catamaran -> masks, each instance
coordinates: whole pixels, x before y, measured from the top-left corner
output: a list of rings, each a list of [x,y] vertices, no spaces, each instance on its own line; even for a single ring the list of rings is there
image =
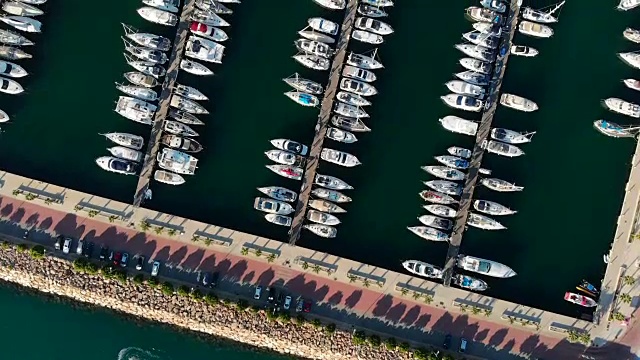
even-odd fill
[[[117,113],[126,118],[133,121],[148,125],[152,124],[154,115],[157,108],[157,106],[136,98],[123,96],[120,96],[115,109]]]
[[[609,98],[604,100],[604,104],[609,110],[625,115],[636,118],[640,118],[640,106],[636,104],[622,100],[618,98]]]
[[[533,21],[539,23],[554,23],[558,21],[557,17],[553,15],[556,12],[564,5],[565,1],[563,1],[554,5],[550,6],[548,11],[541,9],[537,10],[529,7],[524,7],[521,12],[522,17],[527,20]]]
[[[443,118],[439,119],[440,122],[445,129],[453,132],[471,136],[475,136],[477,132],[478,128],[478,123],[473,121],[460,118],[460,117],[450,115]]]
[[[622,137],[635,137],[638,133],[640,131],[640,127],[629,127],[631,126],[624,127],[615,123],[602,119],[595,121],[593,125],[595,129],[604,134],[608,136],[619,138]]]

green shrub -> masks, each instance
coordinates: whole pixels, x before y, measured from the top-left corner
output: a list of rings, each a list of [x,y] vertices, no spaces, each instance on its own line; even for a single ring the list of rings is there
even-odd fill
[[[127,273],[125,270],[119,269],[117,269],[113,271],[113,275],[115,279],[123,283],[126,282],[127,278]]]
[[[333,334],[336,330],[336,325],[334,323],[330,323],[325,326],[325,332],[329,334]]]
[[[188,287],[185,285],[181,285],[177,290],[177,294],[181,296],[187,296],[189,292],[189,287]]]
[[[251,313],[255,313],[254,314],[259,312],[260,310],[261,309],[257,306],[254,305],[249,308],[249,309]]]
[[[431,357],[431,352],[423,348],[419,348],[414,351],[414,358],[418,360],[429,360]]]
[[[155,277],[150,277],[147,281],[148,284],[152,286],[157,286],[159,283],[158,279]]]
[[[366,339],[366,335],[363,331],[357,330],[359,331],[355,331],[352,336],[352,342],[357,345],[360,345],[365,343]]]
[[[246,309],[249,305],[247,301],[243,299],[238,299],[236,302],[236,307],[241,310],[242,310]]]
[[[397,346],[397,342],[395,338],[386,338],[384,341],[385,347],[389,350],[395,350]]]
[[[10,245],[7,241],[2,241],[1,246],[4,249],[8,249]]]
[[[409,343],[405,342],[403,342],[398,345],[398,349],[402,352],[407,352],[409,351],[411,347]]]
[[[32,258],[37,259],[43,258],[45,253],[45,249],[43,246],[39,245],[36,245],[30,249],[30,254]]]
[[[144,275],[140,274],[138,274],[133,277],[133,282],[137,284],[142,284],[144,281]]]
[[[218,299],[216,295],[212,293],[207,293],[204,297],[205,302],[211,305],[217,304],[218,303]]]
[[[311,324],[316,328],[320,327],[322,324],[320,320],[316,318],[312,320]]]
[[[278,315],[279,320],[281,320],[283,322],[289,322],[291,319],[291,317],[289,313],[287,312],[283,312]]]
[[[295,322],[299,324],[304,324],[306,322],[306,318],[302,314],[298,314],[295,319]]]
[[[161,287],[161,291],[166,295],[172,295],[174,291],[174,287],[173,286],[170,282],[166,281],[168,282],[164,282]]]
[[[201,301],[203,297],[201,291],[197,289],[193,290],[195,291],[190,292],[190,297],[196,300]]]
[[[267,319],[271,320],[275,320],[277,318],[277,314],[273,314],[275,313],[269,309],[266,313]]]
[[[26,251],[28,248],[29,247],[25,244],[21,243],[17,245],[17,249],[22,252]]]
[[[381,345],[381,340],[379,336],[375,335],[370,335],[367,340],[369,344],[375,347],[377,347]]]

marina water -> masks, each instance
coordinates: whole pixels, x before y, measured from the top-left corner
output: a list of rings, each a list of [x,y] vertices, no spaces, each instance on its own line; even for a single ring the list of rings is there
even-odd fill
[[[526,187],[523,193],[499,194],[478,187],[475,198],[497,201],[519,212],[501,220],[509,229],[495,232],[468,229],[460,252],[505,263],[519,273],[512,279],[489,279],[488,295],[577,317],[579,311],[561,298],[583,278],[597,283],[605,271],[602,256],[607,251],[613,236],[633,148],[633,141],[608,139],[592,129],[591,122],[602,117],[625,124],[632,120],[604,111],[599,100],[615,96],[639,103],[639,95],[623,87],[621,79],[640,75],[617,59],[616,52],[638,49],[621,37],[626,26],[640,25],[631,14],[614,11],[614,3],[586,0],[566,3],[551,39],[535,39],[516,34],[515,44],[533,46],[541,52],[536,58],[510,58],[502,90],[535,100],[541,109],[534,113],[520,113],[500,107],[493,125],[520,131],[537,131],[532,143],[524,145],[525,157],[509,159],[487,154],[483,166],[492,170],[494,175]],[[395,30],[378,52],[386,68],[377,72],[379,95],[374,97],[367,123],[374,131],[360,135],[357,144],[349,145],[327,142],[327,146],[355,154],[364,164],[350,170],[322,162],[318,173],[338,176],[354,186],[336,239],[326,240],[305,232],[297,244],[398,271],[402,260],[416,258],[441,266],[445,260],[446,244],[426,242],[405,229],[418,223],[416,217],[425,213],[418,193],[429,176],[420,169],[453,145],[472,147],[472,138],[445,132],[437,119],[452,114],[475,120],[478,115],[459,113],[443,105],[438,97],[448,92],[443,84],[462,68],[456,62],[463,55],[452,47],[471,26],[463,15],[467,1],[399,1],[388,20]],[[217,75],[203,79],[181,72],[178,82],[200,88],[211,100],[205,104],[212,114],[201,117],[208,125],[197,129],[205,149],[199,156],[199,169],[182,187],[152,184],[153,196],[147,207],[286,242],[286,229],[269,224],[251,207],[259,186],[280,185],[298,191],[301,183],[281,178],[263,167],[269,163],[262,153],[270,148],[269,139],[284,137],[307,143],[312,139],[318,110],[300,107],[281,94],[288,90],[281,79],[295,73],[325,83],[328,73],[306,70],[294,61],[296,32],[306,25],[306,18],[321,15],[340,22],[342,14],[326,11],[309,0],[286,1],[247,1],[235,6],[223,65],[211,67]],[[106,154],[110,143],[97,134],[120,130],[148,137],[149,127],[126,120],[113,111],[118,94],[113,85],[128,69],[123,57],[121,21],[144,31],[174,37],[171,29],[143,21],[137,14],[138,1],[120,1],[101,8],[99,16],[87,18],[86,1],[68,0],[46,3],[42,34],[28,35],[37,45],[28,49],[35,58],[21,63],[31,74],[21,81],[27,91],[20,96],[0,95],[0,107],[13,117],[0,136],[0,168],[14,173],[127,202],[132,200],[137,179],[105,172],[94,165],[94,158]],[[356,52],[368,51],[370,47],[351,42]],[[535,1],[534,7],[550,5],[553,1]]]

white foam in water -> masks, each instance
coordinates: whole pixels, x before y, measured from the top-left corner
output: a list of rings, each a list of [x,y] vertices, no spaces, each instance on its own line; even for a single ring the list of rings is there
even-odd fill
[[[119,351],[118,355],[117,360],[152,360],[161,359],[160,355],[154,350],[145,350],[141,348],[133,347],[128,347]]]

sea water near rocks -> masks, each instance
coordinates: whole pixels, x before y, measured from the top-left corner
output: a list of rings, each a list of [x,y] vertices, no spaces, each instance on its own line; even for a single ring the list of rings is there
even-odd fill
[[[575,307],[562,301],[562,295],[584,277],[596,283],[605,270],[601,255],[607,251],[614,232],[634,142],[607,138],[592,129],[591,121],[603,117],[626,124],[631,120],[605,111],[598,102],[605,97],[616,96],[638,102],[638,95],[622,86],[620,79],[639,75],[616,58],[616,52],[638,49],[620,36],[626,26],[640,25],[632,13],[616,13],[614,3],[589,0],[565,4],[552,39],[533,39],[517,34],[514,42],[535,47],[541,52],[537,58],[510,58],[503,89],[530,98],[540,105],[538,113],[526,114],[499,108],[494,125],[521,131],[537,131],[533,142],[522,146],[527,155],[511,160],[488,154],[483,166],[494,170],[494,175],[526,186],[524,193],[498,194],[478,188],[477,198],[494,200],[518,210],[518,214],[500,220],[510,229],[498,232],[468,230],[461,252],[502,262],[514,268],[520,275],[508,280],[489,279],[489,295],[570,315],[579,315]],[[380,48],[379,55],[386,68],[377,72],[379,94],[373,98],[368,124],[374,131],[360,136],[356,145],[325,144],[357,155],[364,165],[349,170],[322,162],[318,172],[338,176],[356,187],[347,194],[354,198],[342,220],[337,240],[323,240],[305,232],[298,244],[399,271],[401,259],[416,258],[442,266],[447,249],[444,244],[426,242],[408,232],[404,227],[418,224],[416,217],[425,213],[418,195],[429,175],[419,169],[453,145],[471,147],[472,139],[443,131],[437,118],[452,114],[472,119],[478,115],[455,112],[442,104],[438,97],[448,92],[442,84],[462,69],[456,63],[462,55],[452,47],[471,26],[462,15],[468,1],[429,2],[404,0],[392,9],[389,21],[396,31]],[[153,199],[146,204],[150,208],[285,241],[287,230],[267,223],[251,206],[258,186],[279,185],[298,190],[299,183],[284,179],[263,168],[268,162],[262,153],[270,148],[269,139],[282,137],[310,143],[318,111],[298,106],[281,94],[288,89],[280,79],[295,73],[326,83],[326,74],[304,69],[290,57],[295,54],[293,42],[309,16],[323,16],[341,22],[342,14],[328,12],[308,0],[279,2],[254,0],[235,5],[223,66],[213,66],[216,76],[203,79],[181,73],[179,82],[197,87],[209,95],[207,125],[199,129],[204,147],[196,176],[190,177],[184,186],[174,187],[153,184]],[[31,74],[21,81],[27,92],[19,96],[0,96],[0,106],[14,118],[0,136],[0,169],[127,202],[131,201],[137,179],[104,172],[94,165],[95,157],[108,154],[104,148],[112,146],[97,133],[125,131],[147,136],[150,128],[130,122],[112,112],[118,95],[113,85],[129,69],[122,58],[121,22],[174,38],[170,29],[142,21],[135,11],[138,1],[116,1],[100,8],[100,15],[88,20],[85,1],[69,0],[46,3],[43,33],[34,35],[33,60],[21,62]],[[552,4],[551,0],[532,3],[536,8]],[[355,51],[366,51],[369,47],[353,43]]]

